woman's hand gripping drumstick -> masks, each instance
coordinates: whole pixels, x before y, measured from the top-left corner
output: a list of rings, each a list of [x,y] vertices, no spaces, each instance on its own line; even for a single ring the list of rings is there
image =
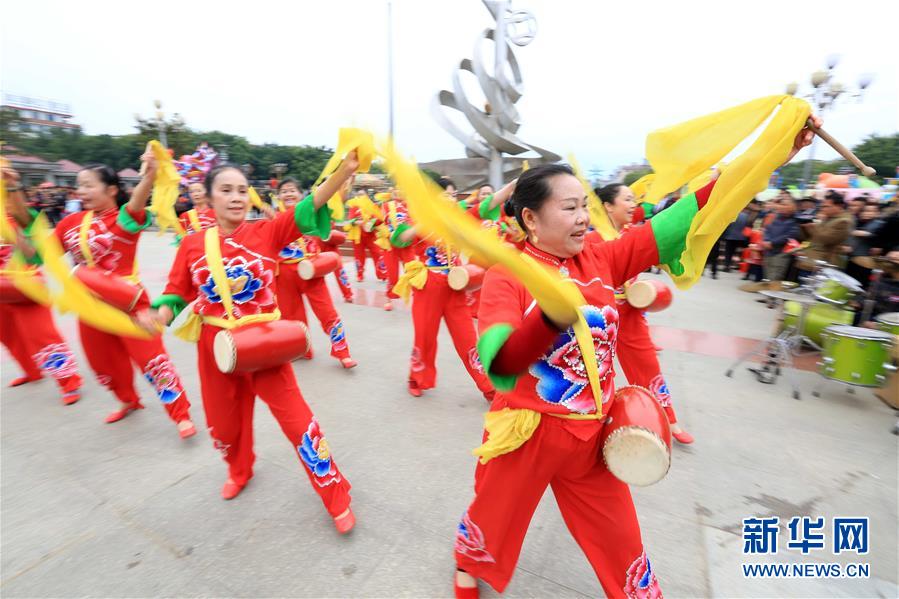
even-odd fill
[[[156,334],[163,330],[174,318],[174,314],[172,310],[169,306],[163,305],[156,309],[147,309],[137,312],[134,316],[133,320],[140,328],[151,334]]]

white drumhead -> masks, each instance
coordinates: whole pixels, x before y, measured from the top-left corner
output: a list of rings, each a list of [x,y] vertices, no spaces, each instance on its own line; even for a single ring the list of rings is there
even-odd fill
[[[236,365],[236,348],[231,333],[225,329],[217,333],[214,339],[213,348],[214,359],[220,371],[224,373],[229,373],[233,372]]]
[[[314,266],[311,261],[307,259],[299,262],[297,266],[297,272],[301,279],[305,280],[309,280],[314,278],[315,272]]]
[[[667,473],[670,467],[670,454],[668,448],[662,440],[650,430],[630,425],[614,431],[607,439],[603,447],[603,458],[610,472],[626,484],[637,486],[649,486],[661,480]]]
[[[836,337],[843,338],[847,337],[851,338],[886,342],[891,340],[892,336],[885,332],[878,330],[852,326],[848,325],[832,325],[824,329],[824,331]]]
[[[452,267],[448,274],[448,284],[451,289],[456,290],[460,290],[465,289],[469,282],[469,274],[467,270],[461,267]]]
[[[649,306],[655,301],[657,294],[657,290],[655,286],[647,282],[641,281],[637,281],[627,289],[626,295],[628,303],[639,309],[645,308]]]

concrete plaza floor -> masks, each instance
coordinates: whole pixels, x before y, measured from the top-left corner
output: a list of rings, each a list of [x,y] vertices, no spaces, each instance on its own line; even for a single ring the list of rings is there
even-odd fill
[[[0,594],[6,597],[136,596],[271,597],[451,597],[455,524],[472,498],[474,460],[469,451],[479,444],[485,403],[456,357],[445,329],[440,332],[439,386],[416,400],[404,388],[412,331],[408,309],[381,310],[371,272],[360,296],[374,299],[375,305],[338,303],[358,369],[344,372],[328,355],[322,330],[314,329],[315,360],[294,364],[300,386],[329,439],[338,463],[352,483],[357,529],[341,538],[309,485],[295,453],[262,403],[256,407],[256,476],[240,497],[227,503],[218,494],[227,473],[205,430],[182,442],[146,382],[138,382],[147,409],[111,426],[102,418],[117,402],[87,374],[83,400],[71,407],[63,407],[50,380],[9,390],[18,369],[6,353],[2,358],[2,433],[0,451]],[[650,316],[650,322],[694,342],[665,346],[660,357],[681,422],[697,439],[693,446],[675,446],[670,475],[656,486],[633,489],[647,553],[667,597],[897,596],[897,437],[889,433],[896,413],[865,389],[851,396],[838,384],[823,385],[820,399],[807,392],[823,379],[809,371],[796,373],[805,393],[801,401],[792,400],[786,380],[762,386],[742,367],[731,380],[723,375],[733,358],[708,338],[762,339],[770,329],[775,313],[738,288],[738,274],[722,274],[719,280],[704,279],[690,292],[677,292],[672,308]],[[534,517],[507,597],[596,597],[603,592],[548,492]],[[745,579],[741,562],[871,564],[867,579]],[[863,556],[832,555],[830,522],[845,515],[870,517],[870,552]],[[746,559],[743,550],[743,518],[779,516],[781,520],[778,554]],[[787,547],[787,523],[792,516],[825,516],[827,548],[805,556]],[[144,236],[139,255],[146,286],[158,294],[174,251],[168,237]],[[193,347],[168,334],[165,341],[188,390],[198,428],[204,424]],[[88,374],[72,317],[57,320]]]

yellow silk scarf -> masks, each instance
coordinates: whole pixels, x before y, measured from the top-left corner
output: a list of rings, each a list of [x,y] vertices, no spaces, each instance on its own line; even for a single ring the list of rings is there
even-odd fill
[[[175,208],[179,194],[180,177],[175,166],[172,158],[167,149],[158,140],[153,140],[148,144],[158,164],[153,184],[152,204],[147,208],[154,216],[159,229],[159,235],[163,234],[168,228],[173,228],[177,234],[184,236],[185,232],[178,218]]]

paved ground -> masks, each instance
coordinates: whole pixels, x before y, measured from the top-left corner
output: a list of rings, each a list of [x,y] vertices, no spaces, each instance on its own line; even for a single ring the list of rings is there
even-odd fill
[[[257,408],[257,475],[239,499],[225,503],[218,495],[226,471],[205,433],[182,443],[146,384],[141,387],[148,409],[113,426],[101,421],[116,402],[91,379],[79,404],[63,408],[49,381],[11,390],[4,387],[18,370],[5,353],[2,362],[2,547],[0,590],[5,597],[95,596],[162,596],[449,597],[455,524],[472,496],[473,448],[479,443],[484,403],[441,332],[439,387],[419,400],[407,395],[404,384],[412,331],[408,310],[387,313],[372,305],[339,305],[359,368],[345,373],[326,355],[324,335],[315,330],[316,360],[295,365],[302,390],[320,420],[344,472],[351,480],[359,524],[351,536],[340,539],[308,484],[295,455],[266,408]],[[774,314],[738,288],[737,275],[726,274],[719,281],[704,280],[690,293],[677,293],[673,308],[651,317],[664,350],[660,355],[682,423],[698,438],[693,447],[676,447],[672,471],[661,484],[633,491],[647,548],[665,594],[671,597],[717,596],[897,596],[897,437],[888,433],[896,414],[866,390],[852,396],[836,385],[824,385],[821,398],[790,399],[786,382],[762,386],[741,369],[732,380],[723,376],[735,349],[767,334]],[[745,579],[742,574],[742,518],[768,516],[799,517],[870,516],[870,554],[860,557],[832,556],[828,548],[806,558],[786,547],[787,533],[781,529],[779,554],[751,561],[870,563],[869,579]],[[592,571],[567,531],[549,493],[535,515],[508,597],[577,597],[602,595]],[[167,238],[145,237],[140,257],[147,285],[158,293],[172,251]],[[194,348],[170,336],[167,342],[202,422]],[[821,380],[811,371],[797,373],[806,392]],[[368,281],[361,296],[379,305],[378,285]],[[63,317],[59,327],[75,342],[73,320]]]

